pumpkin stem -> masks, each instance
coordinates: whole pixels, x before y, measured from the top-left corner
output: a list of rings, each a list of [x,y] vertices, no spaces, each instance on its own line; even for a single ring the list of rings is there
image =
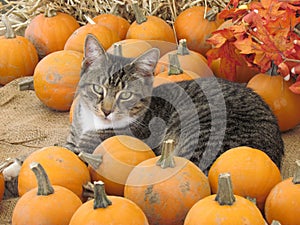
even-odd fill
[[[169,61],[169,66],[168,75],[178,75],[183,73],[183,69],[182,71],[180,64],[177,54],[178,53],[170,53],[169,55],[168,53]]]
[[[171,168],[175,167],[175,163],[173,155],[175,143],[174,140],[169,139],[165,141],[164,140],[162,147],[162,151],[161,156],[157,162],[156,163],[157,166],[159,166],[164,169],[169,167]]]
[[[219,8],[217,6],[213,6],[206,14],[206,15],[203,17],[209,21],[215,21],[218,13],[219,13]]]
[[[46,172],[40,163],[34,162],[33,161],[30,165],[30,168],[34,173],[36,177],[38,186],[38,190],[37,195],[41,195],[46,196],[54,193],[54,190],[51,184],[47,174]]]
[[[57,11],[53,8],[48,5],[47,6],[45,9],[44,16],[47,18],[53,17],[57,15]]]
[[[114,43],[113,46],[114,49],[113,50],[114,55],[121,56],[123,56],[122,51],[122,47],[120,43]]]
[[[294,176],[292,182],[295,184],[300,184],[300,160],[296,160],[296,168]]]
[[[101,181],[95,181],[94,184],[94,209],[103,208],[107,208],[108,206],[112,204],[112,203],[108,198],[105,191],[104,183]]]
[[[7,16],[3,14],[2,17],[2,21],[6,28],[5,38],[9,39],[16,38],[16,35]]]
[[[181,39],[180,41],[179,39],[179,44],[177,50],[177,54],[180,55],[188,55],[190,54],[189,50],[187,46],[187,42],[186,39]]]
[[[87,182],[87,183],[83,185],[83,189],[82,196],[85,198],[94,198],[94,184],[90,183],[92,182]]]
[[[101,164],[103,160],[103,158],[102,154],[92,154],[84,152],[80,152],[78,155],[79,158],[84,162],[90,165],[93,169],[97,170]]]
[[[223,173],[219,175],[218,184],[218,190],[215,199],[220,205],[233,205],[235,201],[235,198],[233,193],[232,186],[231,178],[229,173]]]
[[[272,225],[280,225],[282,224],[278,221],[276,220],[273,220],[271,224]]]
[[[270,69],[266,72],[268,75],[273,76],[277,76],[278,74],[277,70],[278,72],[278,67],[274,62],[272,59]]]
[[[147,21],[147,19],[138,5],[138,1],[132,1],[132,9],[133,9],[136,20],[136,23],[141,24]]]

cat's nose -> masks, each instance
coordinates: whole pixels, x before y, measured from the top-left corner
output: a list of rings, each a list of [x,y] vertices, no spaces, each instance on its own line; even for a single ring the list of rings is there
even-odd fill
[[[110,110],[108,110],[102,109],[103,112],[106,118],[107,117],[113,112]]]

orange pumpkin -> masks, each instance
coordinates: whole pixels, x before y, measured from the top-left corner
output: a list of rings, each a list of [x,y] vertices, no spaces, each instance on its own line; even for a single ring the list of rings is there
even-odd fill
[[[101,180],[105,182],[106,192],[112,195],[124,196],[124,186],[128,176],[131,171],[136,165],[145,160],[151,158],[155,157],[155,155],[151,148],[142,141],[136,138],[130,136],[122,135],[118,135],[107,139],[100,144],[93,152],[93,161],[84,158],[85,153],[81,153],[81,156],[83,156],[83,160],[89,163],[89,167],[91,175],[92,180],[95,181]],[[95,165],[95,161],[97,161],[97,157],[101,156],[101,162]]]
[[[268,74],[264,73],[260,73],[256,75],[248,82],[247,87],[251,88],[258,94],[262,97],[269,106],[277,118],[279,126],[281,131],[286,131],[292,129],[300,123],[300,111],[299,107],[300,103],[300,96],[292,92],[289,88],[291,81],[285,81],[283,77],[279,75],[272,76]]]
[[[100,25],[102,25],[118,33],[120,40],[122,40],[126,38],[127,31],[130,25],[129,21],[128,21],[124,18],[123,17],[112,14],[106,14],[108,13],[104,14],[98,15],[91,19],[94,21],[94,22]]]
[[[300,162],[298,159],[295,164],[297,164],[296,169],[294,176],[286,179],[279,183],[272,189],[267,198],[265,206],[265,217],[270,224],[272,220],[276,220],[280,221],[284,225],[299,225],[300,221],[298,216],[300,212]]]
[[[0,36],[0,85],[4,85],[17,78],[25,76],[31,76],[33,73],[36,66],[38,62],[38,55],[36,50],[32,43],[27,39],[21,36],[16,36],[12,28],[8,19],[5,15],[2,15],[2,21],[6,27],[6,32],[4,36]]]
[[[184,225],[214,225],[218,224],[223,225],[236,225],[240,224],[247,225],[266,225],[262,215],[257,207],[250,201],[240,196],[233,194],[232,186],[229,173],[224,174],[220,174],[218,177],[219,186],[217,194],[212,195],[202,199],[195,204],[190,210],[185,218]]]
[[[130,26],[127,32],[126,39],[131,39],[152,40],[161,40],[176,43],[176,41],[174,33],[170,25],[168,24],[162,19],[156,16],[144,16],[139,7],[137,2],[136,1],[132,3],[132,7],[134,11],[136,20]]]
[[[160,73],[155,76],[153,82],[153,86],[156,87],[163,84],[173,82],[177,82],[196,79],[202,77],[206,77],[213,76],[213,74],[211,73],[205,73],[201,74],[201,75],[192,71],[184,70],[182,70],[181,65],[180,65],[177,53],[171,53],[167,56],[169,56],[169,70]]]
[[[160,56],[162,56],[167,53],[169,52],[177,49],[177,44],[172,42],[165,41],[159,40],[145,40],[153,47],[151,48],[155,48],[159,49],[160,53]]]
[[[4,194],[5,188],[5,183],[4,178],[2,172],[0,174],[0,202],[2,199]]]
[[[74,214],[71,220],[69,225],[88,225],[95,224],[100,225],[115,224],[138,225],[148,225],[147,219],[144,213],[136,204],[129,200],[125,198],[116,196],[106,196],[104,184],[101,180],[98,182],[94,182],[94,199],[88,201],[81,206]]]
[[[182,39],[186,39],[188,48],[194,51],[201,53],[202,55],[206,55],[206,53],[212,46],[205,41],[210,37],[211,33],[217,29],[224,20],[218,19],[218,9],[214,8],[210,9],[203,6],[193,6],[181,12],[175,20],[174,25],[175,30],[176,34],[178,40]]]
[[[173,156],[174,141],[170,140],[166,140],[162,148],[162,155],[142,162],[133,169],[129,175],[125,185],[124,196],[137,204],[145,212],[150,224],[178,225],[182,223],[188,211],[197,201],[206,196],[210,195],[210,189],[207,177],[204,174],[195,164],[185,158]]]
[[[68,225],[74,212],[81,206],[82,202],[78,196],[68,189],[63,187],[54,185],[52,186],[43,167],[39,163],[33,162],[30,165],[30,169],[34,172],[38,185],[38,187],[31,190],[25,194],[21,197],[19,199],[13,211],[12,218],[12,225],[38,225],[42,224],[61,225]]]
[[[150,50],[152,47],[149,43],[144,40],[132,39],[126,39],[115,43],[109,48],[107,50],[108,53],[130,58],[134,58],[139,56],[148,50]]]
[[[117,32],[110,29],[102,25],[98,24],[91,24],[89,23],[75,30],[65,43],[64,49],[67,50],[74,50],[83,53],[84,51],[84,44],[87,34],[93,34],[98,40],[106,51],[113,43],[120,41],[120,38]]]
[[[79,197],[83,200],[82,194],[83,190],[82,186],[91,180],[90,177],[89,171],[86,165],[80,160],[76,154],[67,149],[63,147],[55,146],[49,146],[38,150],[32,153],[27,157],[22,165],[19,173],[18,182],[18,191],[20,196],[23,196],[24,194],[37,186],[37,182],[32,172],[28,166],[33,162],[37,162],[41,164],[47,172],[50,182],[54,185],[58,185],[67,188],[75,193]]]
[[[44,14],[40,14],[33,18],[28,25],[25,31],[24,36],[30,40],[36,48],[40,59],[53,52],[63,50],[65,43],[69,37],[74,31],[80,27],[79,23],[77,22],[75,18],[68,14],[67,13],[57,12],[54,10],[47,7]]]
[[[33,75],[34,81],[34,86],[35,92],[38,98],[47,106],[52,109],[60,111],[67,111],[70,109],[78,83],[80,78],[81,64],[83,58],[83,54],[76,51],[66,50],[61,51],[53,52],[42,59],[37,65]]]
[[[216,159],[216,160],[212,165],[209,171],[208,176],[209,182],[213,193],[216,193],[218,189],[218,174],[227,172],[231,174],[234,194],[256,200],[256,204],[261,211],[263,211],[266,198],[273,187],[282,180],[280,172],[278,168],[273,162],[263,151],[245,146],[241,146],[228,150]]]
[[[199,53],[198,52],[192,51],[187,48],[187,44],[185,39],[181,39],[178,46],[176,50],[171,51],[164,55],[160,57],[156,67],[155,72],[156,75],[160,73],[168,70],[169,66],[169,54],[174,54],[176,53],[180,64],[182,69],[192,71],[200,75],[201,76],[209,76],[207,75],[213,76],[213,72],[212,72],[207,63],[207,61],[205,57]]]

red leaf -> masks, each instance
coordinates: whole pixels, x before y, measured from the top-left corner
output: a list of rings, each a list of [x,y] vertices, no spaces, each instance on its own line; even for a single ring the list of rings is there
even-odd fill
[[[289,87],[289,88],[292,92],[296,94],[300,94],[300,81],[298,81],[296,82]]]

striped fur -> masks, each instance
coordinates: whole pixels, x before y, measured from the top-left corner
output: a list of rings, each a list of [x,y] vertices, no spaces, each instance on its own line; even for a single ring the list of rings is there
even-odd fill
[[[161,153],[161,146],[163,141],[170,138],[174,139],[176,144],[175,151],[177,155],[185,157],[191,160],[206,173],[214,161],[221,153],[231,148],[239,146],[248,146],[260,149],[267,153],[279,168],[284,149],[283,143],[276,119],[266,103],[255,93],[242,85],[216,78],[203,78],[192,81],[187,81],[162,85],[152,90],[152,73],[158,57],[157,51],[153,50],[146,53],[138,59],[128,59],[107,54],[97,44],[92,43],[98,52],[98,56],[94,58],[85,53],[85,60],[90,60],[83,68],[82,76],[77,93],[79,100],[73,115],[73,121],[66,146],[73,151],[78,153],[79,151],[92,152],[103,140],[115,135],[124,134],[137,137],[150,145],[157,155]],[[106,98],[113,102],[109,108],[111,112],[105,119],[101,109]],[[103,87],[105,93],[102,97],[91,91],[94,84]],[[122,99],[121,95],[126,97],[131,95],[130,99]]]

